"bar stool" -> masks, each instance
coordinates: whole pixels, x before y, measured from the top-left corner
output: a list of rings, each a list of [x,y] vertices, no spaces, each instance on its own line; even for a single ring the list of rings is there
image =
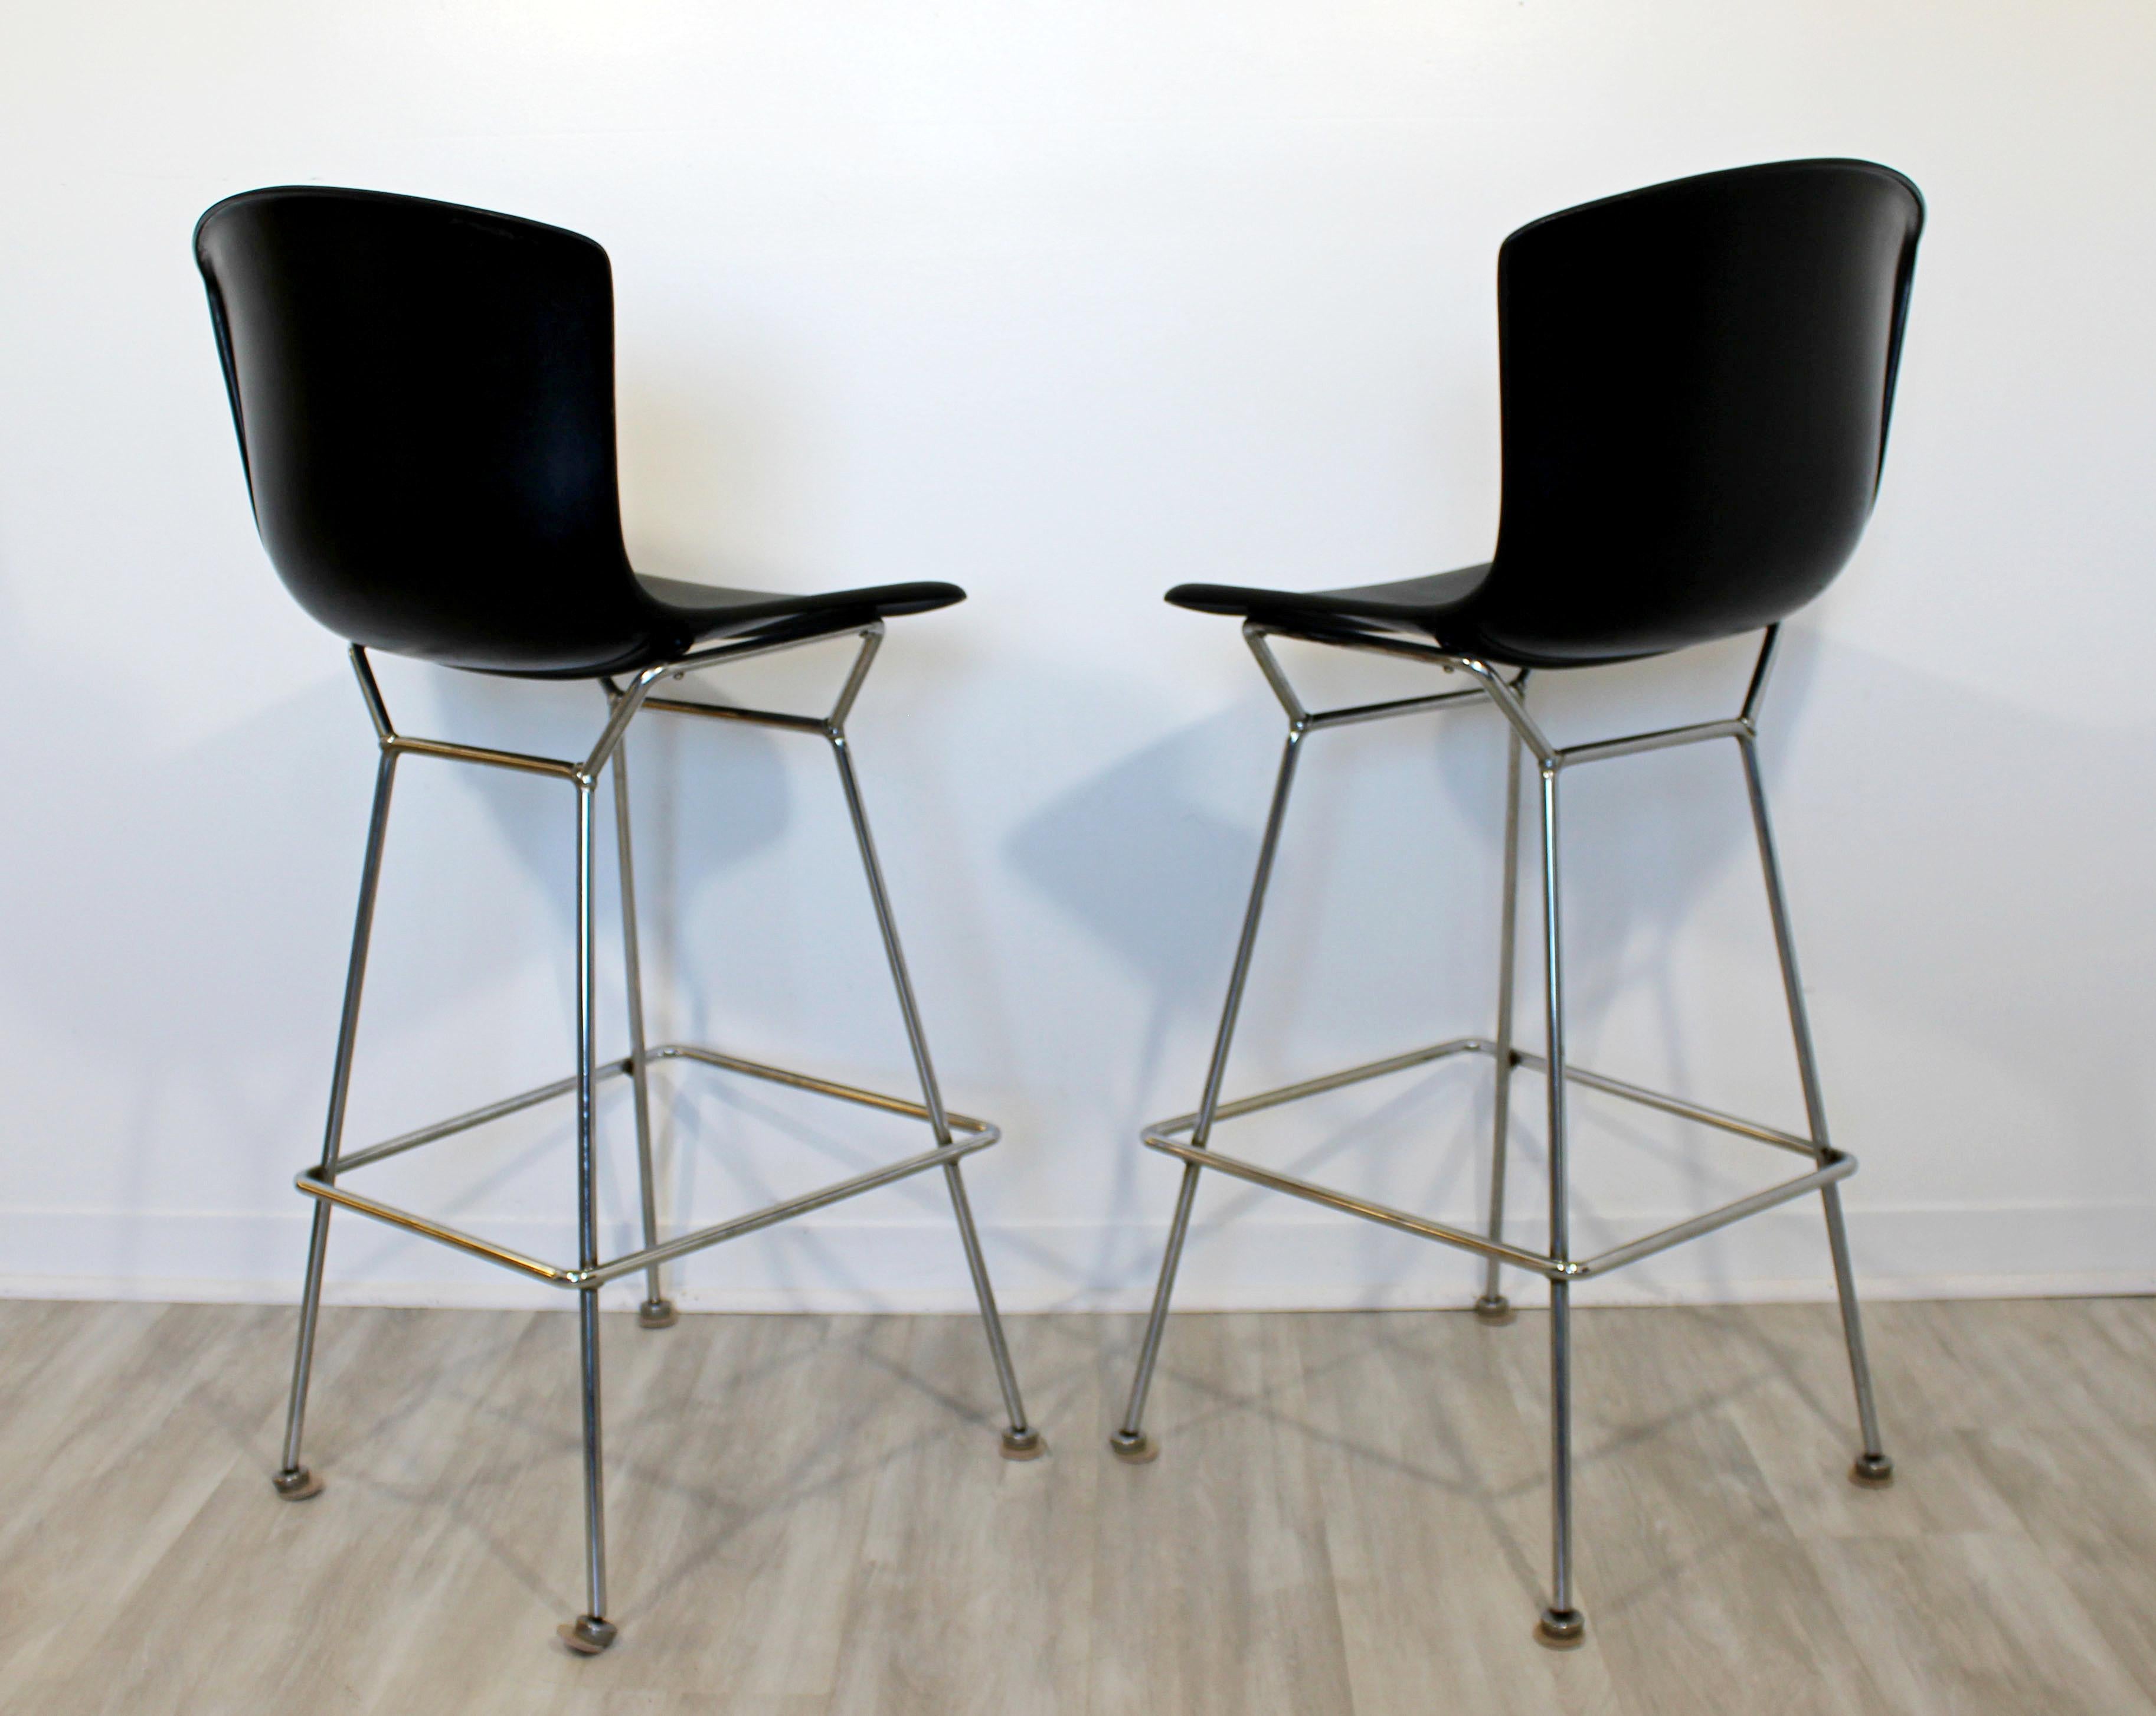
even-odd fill
[[[634,573],[623,547],[617,489],[611,275],[606,252],[584,236],[522,219],[423,199],[345,189],[288,187],[242,193],[208,210],[195,236],[260,537],[280,576],[302,608],[345,640],[380,749],[321,1158],[295,1184],[316,1200],[278,1494],[302,1500],[322,1487],[301,1458],[301,1438],[331,1207],[349,1209],[577,1295],[579,1317],[588,1611],[559,1630],[573,1651],[596,1654],[617,1636],[607,1616],[598,1289],[615,1278],[644,1276],[641,1323],[659,1329],[675,1321],[662,1266],[693,1252],[929,1169],[942,1170],[1009,1420],[1001,1451],[1014,1460],[1039,1457],[1047,1445],[1026,1418],[961,1175],[960,1159],[998,1141],[996,1127],[946,1108],[930,1059],[844,729],[891,617],[930,611],[964,599],[951,583],[912,583],[800,596],[708,588]],[[880,1094],[688,1044],[646,1046],[639,986],[624,735],[644,709],[750,722],[822,738],[834,754],[921,1092],[919,1100]],[[517,770],[562,780],[575,789],[578,1061],[573,1076],[360,1150],[344,1150],[341,1133],[395,769],[408,755]],[[662,1238],[653,1182],[648,1070],[661,1059],[767,1081],[925,1123],[933,1147],[902,1160],[723,1222]],[[362,1195],[344,1183],[353,1170],[557,1097],[575,1098],[578,1255],[573,1264],[548,1262]],[[367,660],[371,648],[511,678],[593,681],[605,695],[605,719],[588,755],[557,759],[412,736],[394,728]],[[655,696],[661,681],[850,634],[860,647],[830,712],[816,717]],[[611,770],[628,989],[629,1052],[602,1061],[595,1042],[593,834],[599,777]],[[633,1092],[644,1246],[607,1261],[599,1256],[593,1180],[595,1086],[625,1076]]]
[[[1499,254],[1503,485],[1498,544],[1491,563],[1399,583],[1307,593],[1196,583],[1170,591],[1173,604],[1243,619],[1245,638],[1288,718],[1288,732],[1214,1049],[1197,1109],[1145,1129],[1142,1142],[1186,1164],[1127,1410],[1111,1446],[1133,1463],[1156,1457],[1142,1422],[1201,1170],[1209,1169],[1484,1257],[1488,1272],[1476,1312],[1492,1323],[1510,1319],[1498,1273],[1506,1264],[1547,1278],[1550,1304],[1553,1569],[1537,1638],[1559,1649],[1584,1640],[1573,1579],[1569,1287],[1812,1191],[1822,1197],[1862,1441],[1851,1477],[1871,1487],[1892,1479],[1878,1429],[1839,1195],[1856,1160],[1831,1145],[1755,744],[1779,622],[1823,590],[1854,551],[1877,491],[1922,205],[1909,180],[1874,163],[1825,159],[1766,165],[1678,181],[1564,211],[1515,231]],[[1347,724],[1493,704],[1510,727],[1497,1019],[1494,1039],[1459,1038],[1286,1087],[1223,1102],[1224,1075],[1293,779],[1306,737]],[[1573,1066],[1567,1059],[1559,886],[1559,788],[1565,773],[1581,766],[1717,738],[1736,741],[1748,794],[1808,1123],[1800,1137]],[[1465,1054],[1490,1056],[1496,1069],[1493,1163],[1487,1233],[1471,1232],[1226,1156],[1210,1147],[1217,1123]],[[1802,1156],[1807,1170],[1767,1190],[1589,1257],[1574,1256],[1568,1236],[1567,1092],[1574,1084]],[[1741,711],[1732,718],[1560,748],[1548,739],[1526,706],[1529,674],[1635,660],[1758,629],[1764,635]],[[1422,661],[1472,681],[1468,689],[1316,712],[1305,707],[1270,647],[1276,635]],[[1548,1011],[1544,1054],[1514,1046],[1512,1019],[1522,748],[1537,767]],[[1510,1085],[1516,1067],[1545,1076],[1550,1246],[1545,1254],[1504,1241],[1502,1225]]]

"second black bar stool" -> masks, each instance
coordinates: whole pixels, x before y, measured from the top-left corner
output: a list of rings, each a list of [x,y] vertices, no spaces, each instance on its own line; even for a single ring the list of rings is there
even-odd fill
[[[642,1273],[645,1327],[672,1323],[661,1267],[692,1252],[925,1170],[943,1172],[1009,1419],[1003,1453],[1028,1460],[1046,1451],[1025,1415],[961,1175],[960,1159],[998,1141],[997,1128],[945,1108],[923,1033],[855,771],[844,724],[883,637],[886,620],[963,600],[952,584],[919,582],[803,596],[713,588],[637,575],[624,550],[617,491],[611,275],[606,252],[582,235],[526,220],[423,199],[345,189],[291,188],[254,191],[220,202],[203,217],[195,236],[260,537],[279,574],[302,608],[345,640],[380,747],[376,785],[321,1160],[296,1182],[316,1203],[278,1490],[297,1500],[322,1487],[301,1460],[301,1438],[331,1206],[343,1206],[578,1296],[588,1610],[560,1630],[572,1649],[592,1654],[609,1646],[602,1479],[598,1287]],[[624,735],[646,708],[761,724],[824,740],[835,759],[920,1086],[920,1100],[880,1094],[689,1044],[645,1045],[639,993]],[[341,1132],[395,769],[408,755],[525,771],[573,789],[577,911],[577,1061],[572,1076],[368,1148],[345,1151]],[[932,1147],[901,1161],[721,1223],[663,1238],[652,1179],[647,1071],[654,1060],[722,1070],[919,1120]],[[575,1097],[579,1254],[574,1264],[547,1262],[362,1195],[343,1182],[352,1170],[557,1097]],[[367,659],[373,648],[490,675],[592,681],[604,692],[604,719],[588,754],[557,759],[410,736],[393,727]],[[849,634],[860,646],[832,709],[818,717],[654,696],[662,680]],[[611,769],[628,984],[629,1053],[602,1061],[595,1041],[593,842],[599,775]],[[601,1260],[594,1200],[593,1089],[616,1076],[632,1085],[644,1245],[626,1256]]]
[[[1201,1169],[1211,1169],[1483,1256],[1488,1274],[1476,1311],[1490,1322],[1508,1320],[1498,1272],[1507,1264],[1547,1279],[1551,1316],[1553,1571],[1537,1636],[1558,1648],[1580,1643],[1585,1624],[1573,1593],[1569,1287],[1804,1194],[1821,1195],[1854,1384],[1861,1446],[1851,1477],[1866,1486],[1892,1481],[1877,1425],[1838,1190],[1857,1164],[1831,1145],[1756,751],[1757,724],[1780,621],[1825,589],[1857,545],[1879,483],[1922,203],[1907,179],[1876,164],[1830,160],[1772,164],[1680,181],[1564,211],[1513,233],[1499,254],[1503,486],[1499,541],[1491,563],[1389,584],[1311,593],[1189,584],[1168,593],[1178,606],[1235,616],[1290,725],[1222,1016],[1198,1108],[1147,1129],[1143,1142],[1186,1164],[1116,1454],[1139,1463],[1156,1457],[1142,1421]],[[1309,734],[1368,720],[1493,705],[1510,728],[1498,1010],[1494,1039],[1455,1039],[1271,1092],[1223,1102],[1224,1076],[1293,777]],[[1807,1118],[1801,1137],[1571,1066],[1566,1053],[1558,839],[1559,782],[1568,770],[1669,746],[1735,740],[1750,804]],[[1479,1235],[1222,1155],[1210,1147],[1217,1123],[1449,1056],[1490,1056],[1496,1084],[1489,1230]],[[1763,1192],[1586,1258],[1574,1256],[1568,1236],[1568,1089],[1577,1084],[1799,1155],[1807,1170]],[[1560,748],[1550,742],[1526,706],[1529,674],[1636,660],[1756,629],[1764,636],[1742,709],[1732,718]],[[1306,709],[1269,647],[1277,635],[1421,660],[1471,680],[1471,689],[1318,712]],[[1512,1045],[1512,1015],[1522,749],[1537,767],[1548,1047],[1539,1056]],[[1510,1079],[1518,1067],[1546,1077],[1550,1249],[1536,1252],[1502,1237]]]

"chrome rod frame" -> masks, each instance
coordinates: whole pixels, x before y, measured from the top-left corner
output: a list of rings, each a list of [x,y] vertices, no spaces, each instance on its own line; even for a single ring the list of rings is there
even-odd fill
[[[326,1176],[336,1172],[341,1143],[364,981],[395,776],[397,754],[384,748],[379,757],[336,1051],[320,1169]],[[301,1442],[325,1271],[331,1210],[326,1203],[313,1212],[281,1463],[272,1482],[280,1493],[292,1500],[318,1494],[321,1483],[301,1462]],[[362,655],[355,649],[352,658],[364,693],[372,693],[372,682]],[[370,709],[377,706],[378,694],[369,696]]]
[[[643,1235],[645,1249],[655,1247],[660,1241],[649,1107],[648,1065],[635,896],[631,810],[624,741],[614,752],[608,766],[613,778],[629,1049],[628,1064],[632,1083]],[[665,1295],[660,1268],[655,1264],[647,1272],[645,1297],[639,1310],[639,1325],[648,1328],[665,1328],[677,1321],[677,1309]]]
[[[1348,1194],[1225,1154],[1211,1146],[1200,1148],[1155,1132],[1147,1134],[1147,1146],[1196,1167],[1211,1169],[1381,1225],[1552,1277],[1562,1272],[1586,1273],[1587,1266],[1573,1265],[1569,1272],[1559,1272],[1548,1257],[1469,1230],[1413,1215],[1368,1199]]]
[[[1831,1146],[1757,754],[1758,717],[1774,659],[1779,628],[1768,627],[1738,717],[1558,747],[1527,710],[1525,669],[1507,678],[1491,664],[1419,640],[1375,633],[1298,631],[1248,622],[1243,634],[1289,721],[1289,737],[1199,1107],[1142,1129],[1143,1143],[1184,1163],[1173,1220],[1123,1427],[1111,1441],[1116,1453],[1135,1462],[1156,1457],[1141,1421],[1199,1174],[1207,1169],[1479,1256],[1485,1261],[1484,1289],[1474,1308],[1491,1323],[1510,1320],[1510,1307],[1497,1291],[1504,1264],[1543,1276],[1550,1289],[1552,1585],[1536,1631],[1543,1644],[1566,1649],[1584,1642],[1586,1623],[1573,1596],[1571,1287],[1815,1191],[1823,1200],[1864,1445],[1851,1477],[1865,1486],[1890,1482],[1893,1467],[1881,1449],[1839,1190],[1856,1159]],[[1221,1100],[1223,1076],[1301,738],[1313,731],[1440,710],[1464,701],[1493,705],[1510,727],[1497,1024],[1493,1040],[1463,1037],[1230,1101]],[[1559,780],[1571,768],[1716,739],[1735,739],[1743,763],[1806,1108],[1808,1136],[1801,1136],[1570,1065],[1566,1054],[1559,846]],[[1463,1053],[1491,1055],[1496,1075],[1488,1232],[1478,1235],[1224,1154],[1211,1146],[1214,1124]],[[1568,1092],[1576,1085],[1807,1159],[1810,1171],[1583,1259],[1572,1256],[1568,1199]],[[1418,660],[1474,680],[1473,690],[1314,712],[1306,708],[1270,645],[1276,636]],[[1513,1043],[1522,753],[1532,758],[1539,774],[1547,1050],[1538,1056]],[[1548,1107],[1548,1251],[1538,1253],[1502,1239],[1512,1075],[1520,1068],[1544,1075]]]
[[[1246,910],[1199,1106],[1193,1119],[1192,1150],[1206,1150],[1219,1103],[1223,1080],[1248,975],[1308,718],[1295,701],[1260,637],[1252,636],[1253,650],[1287,706],[1290,721]],[[1110,1440],[1112,1451],[1127,1461],[1139,1464],[1156,1457],[1157,1447],[1142,1432],[1143,1415],[1194,1206],[1201,1165],[1188,1160],[1183,1173],[1123,1422]]]
[[[940,1148],[950,1147],[952,1135],[853,759],[844,725],[881,642],[880,625],[864,634],[862,646],[823,732],[834,755],[929,1122]],[[1008,1421],[1002,1441],[1008,1457],[1032,1458],[1046,1451],[1039,1431],[1029,1424],[959,1164],[954,1159],[943,1164],[946,1183]]]
[[[1657,1230],[1587,1259],[1574,1261],[1566,1272],[1572,1279],[1606,1273],[1816,1190],[1828,1192],[1856,1171],[1855,1159],[1834,1151],[1811,1172]]]
[[[1429,1063],[1460,1052],[1491,1053],[1494,1046],[1481,1038],[1457,1038],[1270,1091],[1219,1103],[1213,1115],[1216,1123]],[[1145,1138],[1149,1143],[1194,1129],[1199,1116],[1195,1111],[1159,1123],[1146,1130]]]
[[[1502,1240],[1504,1218],[1512,1076],[1517,907],[1521,748],[1516,735],[1508,730],[1505,735],[1507,757],[1506,803],[1499,938],[1500,941],[1488,1235],[1493,1243]],[[1485,1323],[1501,1323],[1511,1320],[1511,1307],[1501,1291],[1501,1261],[1493,1253],[1486,1265],[1483,1292],[1473,1308]]]
[[[1548,1223],[1551,1261],[1561,1268],[1570,1262],[1568,1169],[1568,1082],[1566,1079],[1560,871],[1558,774],[1556,765],[1545,762],[1540,770],[1546,1003]],[[1569,1647],[1583,1636],[1584,1622],[1572,1596],[1572,1422],[1569,1280],[1553,1273],[1549,1282],[1551,1397],[1552,1595],[1538,1621],[1537,1634],[1545,1643]]]
[[[1856,1159],[1835,1149],[1822,1157],[1805,1148],[1814,1170],[1585,1258],[1560,1259],[1309,1182],[1223,1153],[1213,1145],[1201,1150],[1178,1138],[1194,1127],[1194,1112],[1147,1128],[1142,1137],[1147,1147],[1204,1167],[1554,1279],[1575,1280],[1613,1271],[1758,1212],[1837,1183],[1855,1171]],[[1220,1104],[1214,1118],[1224,1121],[1466,1053],[1495,1055],[1495,1045],[1483,1039],[1460,1038]],[[1738,1135],[1757,1139],[1767,1128],[1568,1066],[1567,1081]],[[1544,1069],[1545,1058],[1514,1048],[1510,1056],[1515,1068]]]
[[[1739,744],[1810,1135],[1823,1162],[1832,1155],[1821,1089],[1781,874],[1754,738],[1748,732]],[[1822,1185],[1821,1195],[1862,1441],[1851,1475],[1861,1483],[1881,1485],[1891,1481],[1894,1465],[1883,1449],[1838,1183]],[[1763,651],[1758,683],[1763,685],[1771,654]]]
[[[339,1205],[578,1295],[587,1611],[558,1630],[572,1651],[593,1655],[613,1644],[618,1630],[608,1618],[598,1289],[613,1281],[641,1272],[647,1292],[639,1320],[654,1328],[673,1322],[675,1308],[662,1292],[664,1263],[929,1169],[943,1169],[1009,1419],[1003,1450],[1012,1459],[1031,1459],[1047,1451],[1038,1430],[1027,1424],[958,1161],[1000,1140],[997,1127],[946,1109],[932,1068],[843,727],[883,636],[881,621],[865,626],[770,628],[644,670],[624,685],[602,678],[608,713],[598,740],[583,759],[549,758],[400,734],[393,724],[363,647],[349,654],[379,748],[377,778],[321,1161],[295,1177],[297,1189],[316,1200],[286,1432],[275,1489],[290,1500],[312,1496],[322,1487],[299,1457],[331,1209]],[[629,724],[644,706],[816,733],[833,745],[923,1095],[919,1102],[742,1059],[699,1045],[646,1042],[636,917],[631,813],[624,743]],[[363,984],[397,763],[409,754],[562,778],[576,789],[576,1069],[573,1075],[346,1154],[341,1144]],[[932,1149],[758,1210],[666,1239],[660,1235],[652,1140],[649,1068],[660,1060],[706,1065],[926,1123],[934,1137]],[[342,1174],[571,1094],[576,1107],[577,1262],[552,1264],[355,1192],[339,1183]],[[652,696],[660,681],[850,635],[862,642],[830,713],[819,717]],[[612,764],[630,1047],[628,1056],[601,1061],[596,1050],[594,821],[599,777]],[[599,1081],[626,1076],[634,1087],[643,1246],[611,1261],[601,1259],[597,1202],[596,1096]]]
[[[1817,1160],[1821,1153],[1811,1140],[1717,1110],[1568,1064],[1564,1076],[1572,1082],[1675,1116]],[[1516,1047],[1512,1057],[1516,1066],[1547,1073],[1548,1062],[1543,1056]]]
[[[993,1145],[1000,1137],[996,1128],[983,1125],[978,1134],[742,1215],[681,1235],[588,1268],[547,1262],[431,1219],[365,1196],[321,1177],[318,1170],[305,1170],[295,1178],[295,1187],[310,1196],[371,1217],[548,1284],[573,1289],[595,1287],[908,1177]],[[776,1081],[799,1085],[806,1081],[788,1077]],[[895,1099],[880,1099],[875,1106],[895,1106]]]
[[[358,1150],[341,1152],[336,1164],[336,1173],[346,1173],[571,1093],[577,1088],[577,1075],[568,1076]],[[627,1075],[632,1067],[626,1059],[603,1063],[594,1070],[598,1079]]]
[[[593,787],[579,781],[576,804],[578,1086],[576,1090],[578,1221],[579,1267],[591,1271],[598,1262],[594,1148],[595,1100],[596,1096]],[[609,1643],[613,1630],[607,1612],[598,1307],[596,1286],[582,1290],[579,1302],[580,1387],[586,1544],[587,1610],[572,1626],[577,1635],[589,1636],[603,1630]]]

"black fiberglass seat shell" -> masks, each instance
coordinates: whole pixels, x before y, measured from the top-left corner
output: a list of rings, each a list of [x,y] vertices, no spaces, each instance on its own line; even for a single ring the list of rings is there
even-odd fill
[[[220,202],[202,216],[195,236],[260,537],[282,581],[311,615],[350,641],[465,669],[564,679],[635,671],[721,637],[813,635],[957,603],[964,592],[947,583],[914,583],[806,595],[739,591],[638,576],[624,548],[616,473],[612,276],[604,249],[582,235],[531,221],[416,198],[350,189],[298,187],[255,190]]]
[[[1189,583],[1168,593],[1170,603],[1313,636],[1403,632],[1494,663],[1539,668],[1584,665],[1650,655],[1770,624],[1820,594],[1854,552],[1876,493],[1923,204],[1913,184],[1890,169],[1865,162],[1820,159],[1746,167],[1656,186],[1548,216],[1512,234],[1498,258],[1503,491],[1496,548],[1490,563],[1396,583],[1309,593]]]

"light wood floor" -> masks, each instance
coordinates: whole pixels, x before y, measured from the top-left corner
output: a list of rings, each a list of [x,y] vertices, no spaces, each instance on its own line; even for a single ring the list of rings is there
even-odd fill
[[[1014,1351],[1052,1457],[1023,1466],[996,1457],[990,1377],[976,1325],[963,1318],[690,1318],[660,1333],[608,1318],[607,1396],[616,1649],[592,1661],[569,1657],[552,1630],[581,1605],[572,1319],[564,1314],[334,1310],[326,1316],[309,1446],[326,1492],[298,1505],[270,1493],[291,1313],[250,1308],[0,1303],[0,1709],[52,1716],[77,1713],[601,1713],[605,1716],[837,1712],[1371,1716],[1412,1712],[2107,1713],[2156,1709],[2156,1301],[1886,1304],[1871,1312],[1882,1407],[1902,1481],[1885,1493],[1850,1487],[1851,1413],[1834,1316],[1824,1308],[1593,1312],[1578,1315],[1580,1591],[1593,1633],[1585,1650],[1553,1656],[1529,1640],[1545,1563],[1542,1322],[1490,1330],[1463,1314],[1186,1316],[1173,1324],[1154,1400],[1158,1463],[1125,1467],[1104,1451],[1137,1329],[1124,1318],[1014,1318]]]

